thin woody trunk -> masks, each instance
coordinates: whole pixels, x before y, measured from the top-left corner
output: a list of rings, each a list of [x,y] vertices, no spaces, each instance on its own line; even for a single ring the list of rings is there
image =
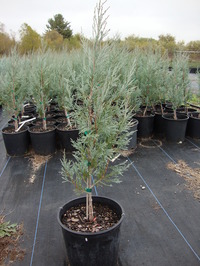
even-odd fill
[[[72,128],[72,126],[70,121],[68,112],[67,112],[66,108],[64,109],[65,115],[66,119],[67,117],[67,122],[70,128],[71,130]]]
[[[15,118],[14,123],[15,131],[17,131],[18,127],[18,123],[17,118]]]
[[[147,109],[147,105],[146,104],[143,114],[143,116],[146,116]]]
[[[91,222],[92,222],[94,218],[93,213],[93,209],[92,196],[92,192],[87,192],[86,197],[86,219],[90,221]],[[87,187],[88,191],[91,190],[91,177],[89,177],[87,181]]]
[[[43,129],[46,130],[47,128],[46,122],[46,118],[44,116],[43,121]]]
[[[15,82],[13,78],[13,86],[11,91],[12,93],[12,97],[13,107],[15,111],[14,116],[14,123],[15,131],[17,131],[18,127],[17,114],[16,110],[17,110],[16,106],[15,95]]]
[[[174,112],[174,120],[177,120],[177,114],[175,109]]]
[[[163,116],[164,112],[164,111],[162,103],[160,104],[161,106],[161,113]]]

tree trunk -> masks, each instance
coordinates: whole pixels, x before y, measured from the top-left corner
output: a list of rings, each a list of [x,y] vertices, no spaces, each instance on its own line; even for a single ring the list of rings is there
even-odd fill
[[[174,110],[174,120],[177,120],[177,117],[176,110]]]
[[[93,205],[92,198],[91,183],[91,178],[92,177],[88,178],[87,185],[86,203],[86,219],[90,221],[91,222],[92,222],[94,218],[93,215]]]

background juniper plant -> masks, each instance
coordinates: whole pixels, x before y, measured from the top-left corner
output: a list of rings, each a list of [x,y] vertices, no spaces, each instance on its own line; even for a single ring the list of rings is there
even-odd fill
[[[3,66],[1,69],[0,76],[1,98],[2,103],[4,107],[10,116],[13,116],[14,121],[15,131],[17,131],[19,126],[18,121],[18,117],[20,113],[23,109],[23,102],[27,95],[27,91],[25,87],[26,82],[26,78],[24,75],[25,68],[26,64],[26,58],[20,56],[15,48],[13,50],[12,48],[10,55],[7,57],[1,58],[1,62]]]
[[[159,100],[160,103],[162,96],[163,98],[163,89],[164,77],[167,75],[165,74],[166,68],[166,64],[164,64],[164,60],[160,50],[158,49],[154,49],[150,46],[145,50],[140,50],[136,49],[134,53],[135,53],[136,59],[136,83],[141,92],[141,101],[143,106],[145,107],[143,111],[143,116],[145,116],[147,112],[148,107],[151,107],[155,105]]]
[[[40,51],[38,52],[33,54],[30,58],[30,62],[31,66],[30,68],[29,83],[29,87],[33,97],[35,105],[37,106],[37,110],[40,116],[43,120],[43,129],[45,130],[47,129],[46,122],[46,111],[51,99],[51,93],[53,89],[54,73],[53,68],[54,54],[49,51],[43,52],[44,51]]]
[[[183,54],[178,54],[173,58],[172,63],[172,67],[171,71],[168,72],[168,76],[167,83],[168,84],[167,91],[167,98],[172,105],[174,116],[175,121],[177,118],[177,114],[176,112],[177,108],[186,103],[189,97],[190,93],[189,89],[188,91],[189,86],[189,82],[188,63],[188,57]]]
[[[86,218],[92,221],[93,217],[92,190],[94,186],[103,185],[111,185],[112,182],[119,183],[119,177],[127,167],[127,162],[121,162],[113,163],[113,159],[117,158],[120,150],[125,148],[128,143],[130,134],[128,131],[130,128],[132,115],[130,105],[130,99],[132,91],[135,87],[134,82],[134,68],[131,68],[127,73],[122,75],[124,64],[123,58],[127,58],[127,51],[112,44],[102,43],[103,39],[108,33],[106,29],[107,17],[107,9],[104,9],[105,2],[100,1],[95,8],[93,27],[94,38],[92,44],[83,39],[83,49],[80,55],[80,60],[79,69],[76,74],[80,75],[79,79],[80,81],[77,91],[77,98],[81,100],[82,104],[75,106],[75,118],[80,132],[80,136],[76,142],[73,142],[73,146],[77,149],[74,153],[74,160],[67,160],[65,154],[62,160],[62,169],[61,173],[64,181],[74,184],[76,191],[80,193],[86,193]],[[120,60],[115,65],[110,59],[115,53],[118,48],[118,54],[123,53],[124,56],[120,56]]]
[[[75,94],[75,89],[77,81],[77,76],[75,72],[73,58],[74,60],[74,53],[72,52],[67,54],[63,52],[58,55],[57,56],[54,63],[55,65],[55,84],[54,88],[56,88],[56,98],[60,109],[64,111],[70,130],[74,126],[72,123],[70,116],[72,113],[74,108]],[[75,123],[74,120],[73,123]]]

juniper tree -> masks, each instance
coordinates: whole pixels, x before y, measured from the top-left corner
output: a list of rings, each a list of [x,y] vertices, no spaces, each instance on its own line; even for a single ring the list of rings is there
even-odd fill
[[[45,130],[47,129],[46,122],[46,111],[51,99],[50,95],[52,90],[54,77],[53,66],[53,58],[54,54],[49,51],[44,52],[40,51],[36,53],[35,53],[30,56],[30,62],[31,66],[29,78],[29,87],[31,92],[33,96],[34,103],[36,104],[37,110],[40,116],[43,120],[43,129]]]
[[[4,107],[8,113],[9,115],[13,116],[15,131],[17,131],[19,126],[18,121],[18,117],[23,108],[23,104],[24,100],[28,94],[25,86],[26,82],[26,78],[24,75],[24,73],[26,65],[26,59],[25,57],[21,57],[16,50],[17,49],[12,49],[10,55],[6,57],[1,58],[1,62],[3,66],[1,69],[0,78],[1,96],[1,100]]]
[[[134,66],[126,74],[122,75],[124,64],[123,58],[127,58],[127,51],[113,45],[102,43],[108,32],[106,29],[107,23],[107,9],[104,9],[104,3],[100,1],[95,8],[93,24],[93,28],[94,38],[91,45],[87,40],[83,41],[83,53],[81,53],[81,58],[78,72],[80,76],[80,82],[77,91],[77,97],[82,101],[82,105],[76,105],[75,110],[75,118],[80,132],[80,136],[76,142],[73,142],[73,146],[77,149],[74,153],[74,160],[69,160],[64,156],[62,160],[62,176],[65,181],[74,184],[76,192],[86,192],[86,216],[91,222],[93,218],[92,189],[96,186],[111,185],[113,181],[115,184],[120,182],[119,177],[127,167],[127,162],[122,162],[112,163],[118,156],[120,150],[125,148],[128,143],[130,134],[128,131],[131,125],[131,121],[132,115],[130,105],[131,90],[135,88],[134,81]],[[119,49],[120,60],[115,65],[110,58],[115,53],[114,49]]]
[[[73,111],[74,107],[75,95],[75,89],[77,81],[77,76],[75,72],[73,58],[74,60],[74,55],[73,51],[71,54],[65,52],[61,52],[57,57],[54,62],[55,66],[55,85],[54,87],[56,91],[56,98],[59,106],[64,112],[70,129],[71,129],[73,125],[72,125],[70,117],[70,111]]]
[[[161,53],[161,51],[160,49],[156,49],[153,56],[154,56],[155,71],[154,74],[154,91],[152,104],[153,102],[153,108],[157,103],[160,107],[162,115],[164,112],[162,103],[163,104],[166,100],[167,90],[167,86],[168,78],[167,80],[169,68],[169,61],[168,54],[166,53]]]
[[[171,71],[168,72],[168,80],[167,85],[168,83],[167,92],[167,99],[171,102],[174,115],[174,119],[177,119],[177,116],[176,111],[179,106],[186,103],[189,96],[189,89],[188,91],[189,85],[189,74],[188,63],[188,57],[183,54],[178,54],[173,58],[172,63],[172,67]]]
[[[163,77],[165,76],[166,67],[167,66],[163,64],[163,60],[162,55],[160,50],[158,49],[153,50],[152,47],[148,47],[145,51],[142,51],[137,49],[135,50],[136,62],[136,75],[137,85],[141,91],[141,99],[142,103],[145,107],[144,111],[143,112],[143,116],[145,116],[147,111],[148,106],[153,106],[157,103],[158,99],[160,102],[163,95],[163,91],[164,81]]]

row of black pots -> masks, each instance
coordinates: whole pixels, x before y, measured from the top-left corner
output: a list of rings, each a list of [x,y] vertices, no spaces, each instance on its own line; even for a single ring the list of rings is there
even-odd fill
[[[58,124],[67,122],[67,120],[65,116],[60,116],[57,118],[52,118],[54,117],[50,118],[51,117],[47,118],[46,117],[46,121],[47,125],[53,125],[57,126]],[[30,127],[32,126],[41,125],[43,124],[43,120],[42,118],[38,118],[33,116],[30,116],[26,118],[22,118],[21,121],[22,122],[26,120],[33,119],[35,119],[31,121],[26,123],[26,125]],[[8,125],[14,125],[14,120],[12,119],[8,121]]]
[[[49,131],[39,132],[34,132],[34,128],[35,129],[39,128],[39,126],[35,126],[28,128],[30,127],[25,126],[18,132],[13,133],[7,132],[7,130],[15,127],[11,126],[5,127],[2,131],[3,138],[6,150],[8,155],[13,156],[21,156],[28,152],[30,145],[36,154],[42,155],[46,155],[53,154],[56,150],[57,147],[61,149],[65,149],[66,152],[72,152],[74,149],[71,142],[71,139],[76,140],[78,136],[78,130],[75,129],[71,130],[64,130],[63,131],[61,127],[65,124],[61,124],[56,127],[54,126],[49,127]]]
[[[166,137],[168,140],[177,141],[182,141],[185,139],[185,135],[195,139],[199,139],[200,137],[200,113],[198,112],[193,112],[195,113],[190,113],[188,116],[183,114],[177,114],[178,118],[179,119],[175,120],[172,118],[173,114],[166,114],[163,116],[160,114],[155,114],[154,127],[154,134],[159,137],[165,137],[165,132],[167,132]],[[172,133],[175,132],[177,133]]]
[[[9,126],[3,129],[2,132],[3,137],[6,150],[8,155],[13,156],[21,156],[28,152],[30,144],[36,154],[43,155],[53,154],[56,150],[56,148],[64,150],[67,152],[71,152],[74,151],[71,140],[76,140],[79,134],[79,130],[76,129],[68,130],[63,129],[63,126],[67,126],[67,123],[63,124],[55,125],[50,126],[48,131],[39,132],[34,130],[41,127],[39,126],[30,126],[32,127],[24,126],[19,132],[11,133],[6,130],[15,128],[13,126]],[[135,119],[133,119],[133,125],[131,129],[130,129],[132,133],[130,139],[127,149],[134,149],[137,144],[137,131],[138,121]]]
[[[177,113],[177,120],[174,120],[173,113],[165,113],[164,115],[157,113],[151,114],[147,116],[133,116],[139,121],[138,130],[138,138],[149,138],[154,135],[157,137],[166,138],[167,141],[174,141],[172,142],[184,141],[186,135],[192,138],[200,138],[200,116],[199,112],[195,112],[188,115],[183,113]]]

